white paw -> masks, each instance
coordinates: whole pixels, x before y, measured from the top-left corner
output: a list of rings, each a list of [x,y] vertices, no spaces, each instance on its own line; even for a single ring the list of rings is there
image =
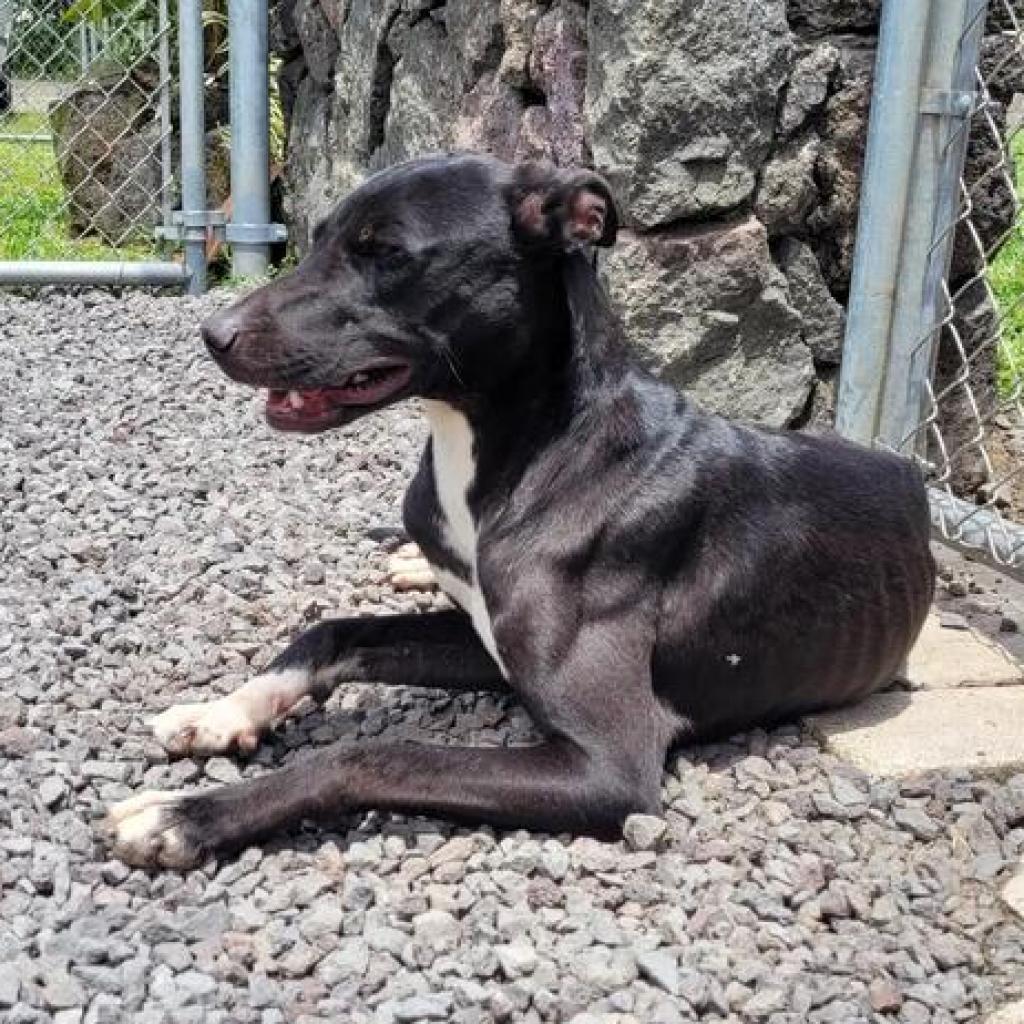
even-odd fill
[[[220,753],[235,748],[245,751],[255,750],[263,724],[253,718],[252,710],[240,701],[227,697],[212,702],[177,705],[151,719],[150,725],[155,737],[168,752],[179,755]]]
[[[428,562],[415,544],[406,544],[399,548],[390,558],[388,564],[388,578],[393,588],[397,590],[435,590],[438,585]]]
[[[133,866],[159,866],[183,869],[193,867],[204,859],[205,854],[201,847],[187,838],[187,817],[183,812],[187,798],[181,791],[147,791],[111,806],[108,813],[108,822],[113,835],[113,852],[116,857]]]

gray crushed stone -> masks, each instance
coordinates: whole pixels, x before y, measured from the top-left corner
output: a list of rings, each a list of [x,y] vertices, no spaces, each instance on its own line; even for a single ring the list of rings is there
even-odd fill
[[[41,1022],[168,1024],[450,1021],[711,1022],[970,1022],[1024,994],[1024,928],[998,900],[998,888],[1024,853],[1024,775],[1000,782],[951,773],[891,782],[868,777],[824,754],[810,736],[793,726],[681,752],[666,767],[664,819],[636,820],[622,843],[452,827],[442,822],[370,814],[279,841],[189,874],[146,874],[109,859],[97,828],[106,805],[145,787],[202,787],[257,775],[329,742],[376,735],[494,744],[529,740],[528,719],[507,701],[365,686],[348,687],[322,709],[282,726],[251,758],[169,761],[146,731],[146,718],[173,703],[228,692],[300,628],[324,615],[428,608],[441,598],[391,593],[383,576],[388,545],[366,532],[399,519],[400,497],[424,436],[413,410],[392,410],[333,436],[305,439],[274,436],[263,426],[256,397],[220,376],[196,344],[194,324],[226,297],[195,299],[90,292],[0,298],[0,1020],[14,1024]]]

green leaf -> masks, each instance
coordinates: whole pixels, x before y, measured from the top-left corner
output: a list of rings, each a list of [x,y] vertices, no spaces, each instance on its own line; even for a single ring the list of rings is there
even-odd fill
[[[131,10],[138,0],[74,0],[70,7],[61,16],[61,21],[73,23],[87,22],[98,26],[103,20]],[[141,10],[136,13],[142,14]]]
[[[62,21],[73,23],[86,22],[97,26],[101,23],[105,15],[103,0],[74,0],[70,7],[62,15]]]

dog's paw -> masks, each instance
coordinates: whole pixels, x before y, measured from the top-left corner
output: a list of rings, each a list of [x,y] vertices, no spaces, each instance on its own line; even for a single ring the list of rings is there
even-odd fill
[[[388,576],[391,586],[397,590],[436,590],[438,585],[428,562],[415,544],[405,544],[390,557],[388,564]]]
[[[168,752],[176,755],[221,753],[236,748],[243,751],[255,750],[262,724],[254,720],[251,708],[229,696],[211,702],[177,705],[158,715],[149,723],[156,738]]]
[[[195,867],[207,859],[207,853],[203,845],[194,838],[194,830],[189,827],[188,808],[190,797],[180,791],[147,791],[111,806],[108,811],[107,826],[112,838],[112,852],[117,858],[130,865],[140,867],[164,867],[184,870]]]

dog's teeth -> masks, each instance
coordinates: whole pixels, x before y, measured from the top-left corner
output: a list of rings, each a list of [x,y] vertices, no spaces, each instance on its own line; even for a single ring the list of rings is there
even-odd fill
[[[305,403],[303,398],[300,392],[292,390],[288,394],[288,405],[294,410],[299,410],[303,408]]]
[[[352,375],[351,380],[352,385],[359,385],[369,380],[369,374],[365,372],[361,371]]]

